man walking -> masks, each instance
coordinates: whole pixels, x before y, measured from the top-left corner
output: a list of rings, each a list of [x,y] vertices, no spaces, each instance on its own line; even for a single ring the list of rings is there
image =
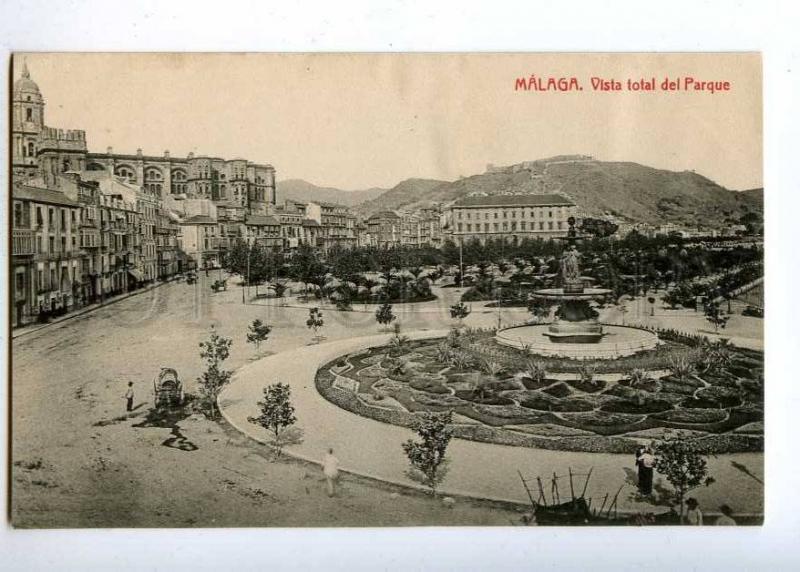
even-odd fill
[[[129,381],[127,389],[123,397],[126,399],[126,409],[129,413],[133,408],[134,392],[133,387],[133,382]]]
[[[327,493],[329,497],[333,497],[335,494],[335,485],[338,478],[339,471],[338,470],[339,461],[333,454],[333,449],[331,448],[325,456],[323,460],[323,472],[325,476],[327,485]]]

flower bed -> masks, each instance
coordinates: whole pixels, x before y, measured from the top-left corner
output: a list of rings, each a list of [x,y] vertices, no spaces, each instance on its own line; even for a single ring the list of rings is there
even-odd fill
[[[579,379],[576,365],[573,361],[568,372],[576,377],[562,380],[544,377],[538,382],[528,376],[527,371],[550,372],[546,360],[505,362],[502,355],[493,352],[482,359],[482,353],[472,353],[476,343],[487,339],[488,332],[468,330],[444,340],[411,341],[399,348],[374,348],[339,357],[319,370],[316,385],[324,397],[349,411],[387,423],[411,427],[418,412],[453,410],[460,418],[471,422],[458,424],[455,435],[464,438],[504,444],[566,450],[629,452],[638,440],[680,429],[693,430],[693,437],[712,445],[712,451],[756,450],[763,441],[758,422],[764,419],[759,379],[744,379],[721,366],[702,374],[702,380],[690,374],[681,379],[671,375],[656,374],[660,380],[646,379],[631,387],[625,369],[615,379],[590,382]],[[333,371],[358,383],[358,394],[333,384]],[[737,363],[739,357],[751,363],[758,354],[738,356],[733,348],[734,358],[728,363]],[[444,343],[458,354],[451,360]],[[747,371],[759,372],[758,363]]]

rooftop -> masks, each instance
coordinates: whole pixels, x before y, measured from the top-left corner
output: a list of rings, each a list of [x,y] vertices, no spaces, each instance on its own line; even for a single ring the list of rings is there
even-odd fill
[[[216,224],[216,221],[211,217],[207,215],[195,215],[184,220],[181,224]]]
[[[397,219],[401,218],[396,212],[392,211],[382,211],[371,216],[368,220],[379,219],[384,218]]]
[[[13,187],[12,195],[13,199],[22,200],[28,200],[34,202],[72,207],[76,207],[80,205],[68,197],[63,192],[24,185],[17,185]]]
[[[561,195],[555,194],[527,194],[523,195],[502,195],[480,196],[466,197],[455,202],[453,206],[457,207],[522,206],[574,206],[574,203]]]
[[[248,226],[279,226],[280,222],[272,216],[256,215],[251,215],[246,218],[245,224]]]

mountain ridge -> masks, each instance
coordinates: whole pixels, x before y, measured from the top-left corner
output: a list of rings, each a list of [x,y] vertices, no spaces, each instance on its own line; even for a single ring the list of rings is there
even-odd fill
[[[612,215],[622,220],[655,224],[670,222],[685,226],[718,228],[740,222],[741,217],[749,213],[763,217],[763,188],[740,191],[729,190],[708,178],[693,171],[668,171],[628,161],[599,161],[583,154],[528,161],[505,167],[491,167],[485,172],[449,182],[426,179],[407,179],[379,196],[356,206],[361,214],[367,216],[382,210],[414,210],[438,204],[445,205],[470,195],[559,193],[574,201],[583,215],[590,216]]]
[[[378,187],[360,190],[345,190],[333,187],[315,185],[303,179],[288,179],[276,182],[278,201],[282,203],[286,199],[306,202],[315,200],[325,202],[336,203],[352,207],[385,193],[388,189]]]

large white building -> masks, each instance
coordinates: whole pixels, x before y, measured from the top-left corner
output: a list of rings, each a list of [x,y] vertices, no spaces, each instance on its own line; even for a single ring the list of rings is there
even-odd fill
[[[566,236],[569,227],[568,219],[576,214],[576,205],[568,199],[558,194],[528,194],[526,195],[499,195],[466,197],[457,201],[450,206],[447,216],[447,225],[451,237],[457,241],[475,239],[484,241],[488,238],[503,237],[513,240],[528,238],[546,239]]]

